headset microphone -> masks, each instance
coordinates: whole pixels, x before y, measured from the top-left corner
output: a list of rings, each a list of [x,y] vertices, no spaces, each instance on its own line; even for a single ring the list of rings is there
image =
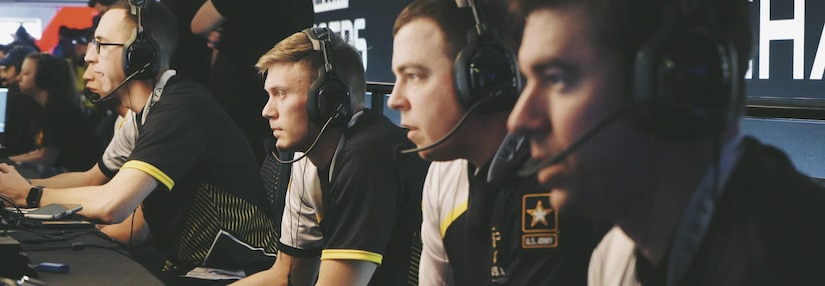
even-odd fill
[[[97,93],[91,93],[87,95],[91,102],[94,104],[107,101],[112,99],[112,94],[123,86],[136,75],[141,73],[145,71],[152,63],[147,63],[141,68],[131,74],[127,77],[104,96]]]
[[[455,126],[444,136],[440,139],[433,143],[424,147],[401,150],[400,151],[399,155],[405,155],[411,153],[419,152],[433,148],[441,144],[455,134],[457,130],[461,127],[466,120],[473,111],[482,104],[492,99],[494,97],[485,97],[474,104],[467,110]]]
[[[285,160],[281,159],[278,155],[278,150],[274,140],[268,141],[272,138],[268,138],[264,140],[264,148],[271,153],[276,161],[282,164],[290,164],[298,161],[302,159],[307,156],[312,149],[314,149],[320,138],[331,122],[339,117],[341,113],[339,111],[345,106],[339,105],[336,111],[327,120],[321,129],[318,135],[308,149],[300,156],[296,158],[289,160]]]
[[[525,163],[523,168],[516,174],[523,177],[536,174],[543,168],[561,163],[563,161],[592,137],[610,124],[616,121],[616,119],[635,109],[635,104],[621,109],[606,117],[586,131],[565,149],[554,156],[546,160],[538,161],[531,158]]]

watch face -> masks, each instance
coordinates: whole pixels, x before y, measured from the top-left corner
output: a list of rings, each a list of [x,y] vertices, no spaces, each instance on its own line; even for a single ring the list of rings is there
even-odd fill
[[[43,186],[37,186],[32,188],[31,188],[27,197],[26,201],[29,208],[34,208],[38,207],[41,199]]]

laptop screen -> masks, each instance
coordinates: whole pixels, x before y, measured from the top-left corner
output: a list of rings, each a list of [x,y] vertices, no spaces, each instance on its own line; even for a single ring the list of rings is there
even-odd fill
[[[0,88],[0,149],[5,147],[5,134],[7,114],[7,109],[8,99],[7,101],[8,93],[8,88]]]

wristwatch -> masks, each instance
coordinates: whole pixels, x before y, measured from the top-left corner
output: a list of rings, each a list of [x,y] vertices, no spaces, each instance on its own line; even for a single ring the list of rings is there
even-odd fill
[[[26,201],[28,208],[35,208],[39,207],[42,195],[43,186],[36,186],[31,188],[26,199]]]

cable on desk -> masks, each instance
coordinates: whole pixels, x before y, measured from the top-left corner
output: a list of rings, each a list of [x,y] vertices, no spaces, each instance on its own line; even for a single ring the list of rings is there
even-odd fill
[[[0,214],[7,214],[2,217],[5,217],[7,222],[11,222],[14,221],[16,226],[20,226],[23,217],[24,217],[22,212],[18,205],[12,199],[5,195],[0,194],[0,199],[8,203],[10,206],[15,208],[16,212],[16,217],[13,216],[12,213],[6,210],[5,207],[1,210],[0,209]],[[4,228],[4,235],[6,231]]]

